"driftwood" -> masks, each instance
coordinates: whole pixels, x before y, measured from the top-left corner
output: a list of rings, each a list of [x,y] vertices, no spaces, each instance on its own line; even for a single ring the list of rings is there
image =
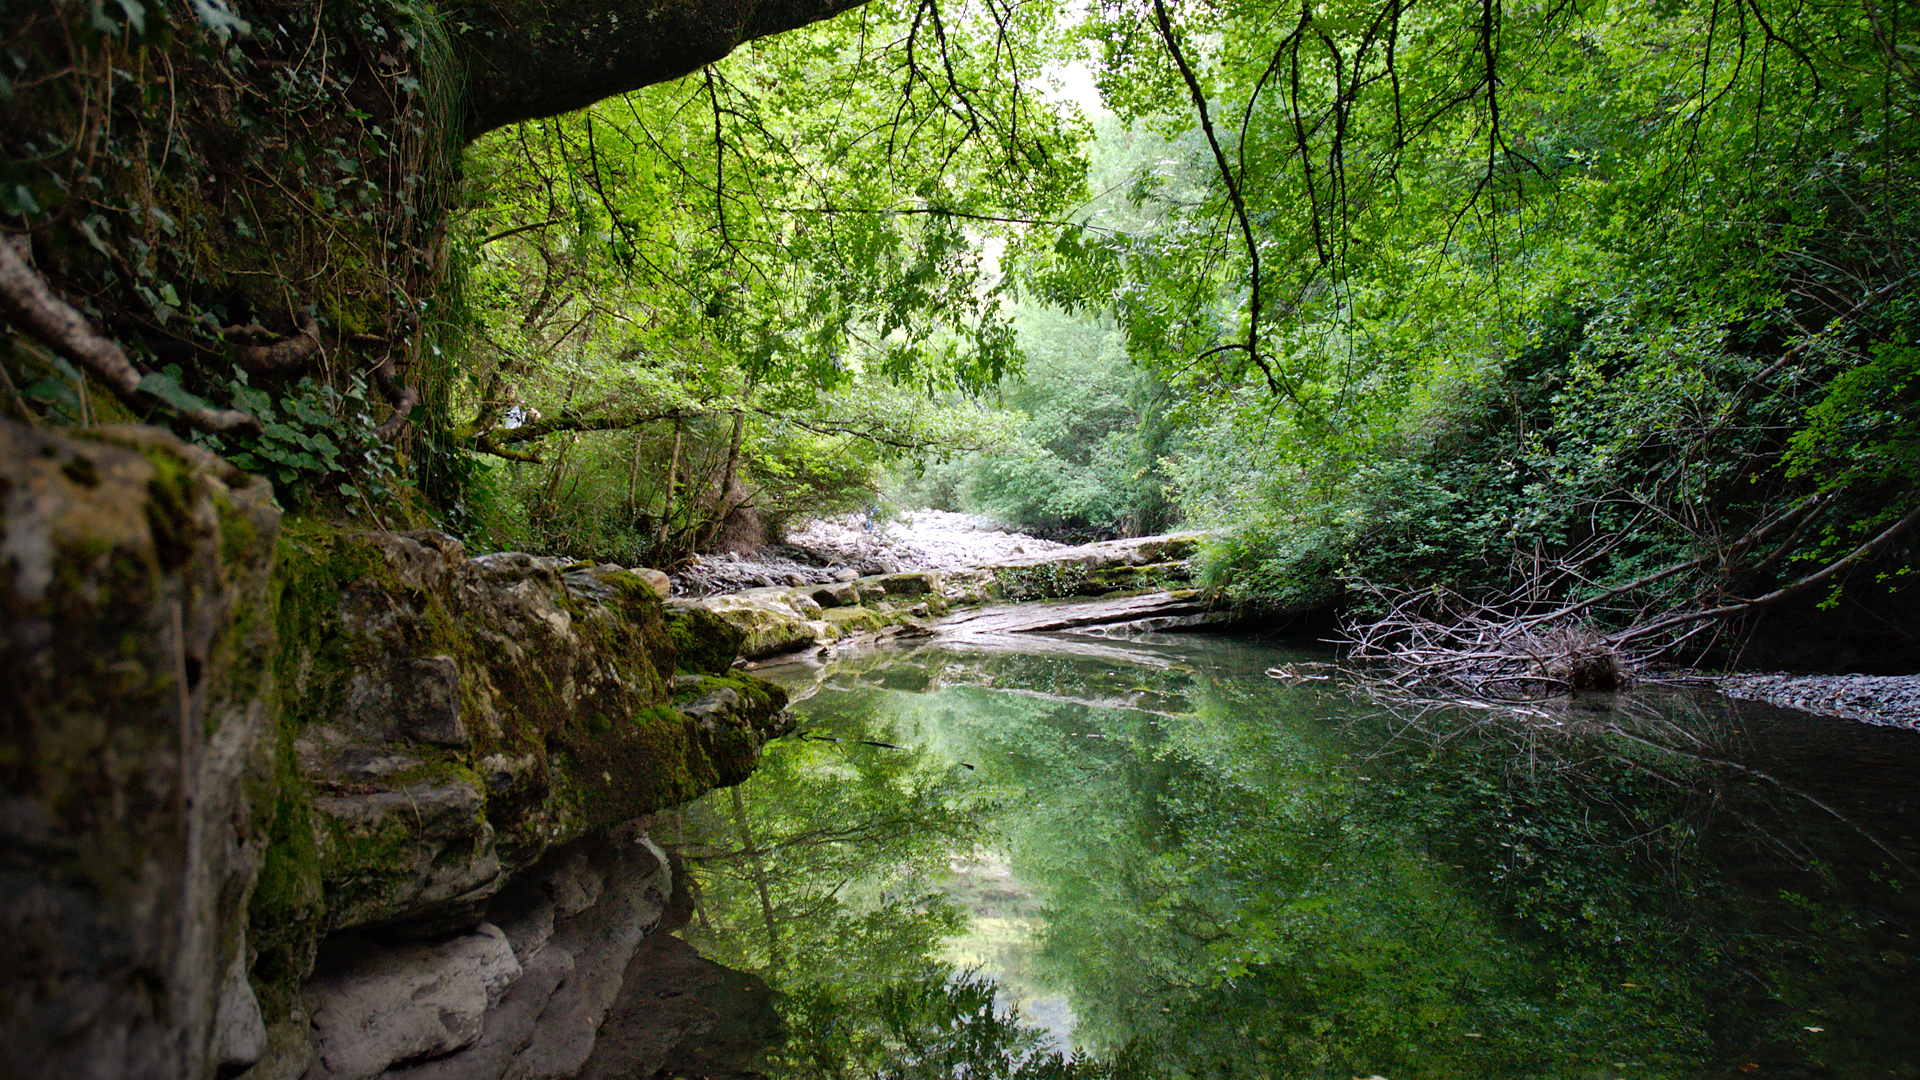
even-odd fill
[[[1619,690],[1631,684],[1641,663],[1605,636],[1572,616],[1541,622],[1512,602],[1472,600],[1447,590],[1432,589],[1412,592],[1373,591],[1386,608],[1384,615],[1349,620],[1341,632],[1350,657],[1372,672],[1373,696],[1414,700],[1431,697],[1514,702],[1558,695],[1577,690]]]

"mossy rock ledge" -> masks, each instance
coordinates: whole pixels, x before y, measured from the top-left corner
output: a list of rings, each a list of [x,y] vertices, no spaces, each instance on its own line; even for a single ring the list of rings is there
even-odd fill
[[[741,639],[720,621],[664,613],[655,574],[506,553],[467,558],[458,542],[436,533],[359,532],[281,520],[267,485],[170,436],[135,427],[55,434],[0,422],[0,570],[7,634],[0,641],[4,814],[0,814],[0,1030],[19,1076],[134,1076],[363,1077],[435,1067],[447,1076],[578,1075],[646,937],[678,904],[670,857],[645,836],[646,815],[744,779],[783,724],[784,692],[729,666]],[[511,1053],[489,1044],[482,1032],[509,1032]]]

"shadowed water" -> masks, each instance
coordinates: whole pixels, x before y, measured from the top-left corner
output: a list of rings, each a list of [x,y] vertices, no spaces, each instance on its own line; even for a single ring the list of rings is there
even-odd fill
[[[769,747],[762,771],[736,792],[716,793],[677,822],[705,902],[690,935],[720,960],[760,972],[779,990],[790,1037],[765,1063],[770,1076],[1680,1077],[1920,1075],[1920,869],[1919,734],[1809,716],[1702,692],[1654,690],[1518,708],[1460,708],[1397,716],[1350,695],[1328,655],[1197,636],[1143,642],[1044,640],[1034,649],[924,646],[779,673],[796,693],[800,732]]]

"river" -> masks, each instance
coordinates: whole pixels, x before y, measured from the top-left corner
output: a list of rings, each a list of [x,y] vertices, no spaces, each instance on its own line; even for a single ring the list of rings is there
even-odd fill
[[[1041,636],[969,649],[938,642],[769,672],[793,689],[798,732],[771,745],[750,782],[690,807],[657,833],[681,841],[703,901],[685,936],[720,961],[761,975],[775,988],[788,1039],[763,1064],[769,1076],[1338,1077],[1907,1077],[1920,1075],[1920,800],[1920,734],[1810,716],[1702,691],[1655,689],[1535,706],[1390,713],[1351,693],[1326,652],[1199,635],[1109,642]]]

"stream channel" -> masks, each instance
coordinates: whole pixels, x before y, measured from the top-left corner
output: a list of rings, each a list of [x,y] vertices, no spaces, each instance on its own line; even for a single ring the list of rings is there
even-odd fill
[[[1514,709],[1451,709],[1397,716],[1348,693],[1329,652],[1199,634],[1122,640],[1029,634],[990,642],[940,641],[764,670],[794,693],[797,733],[769,745],[760,773],[683,811],[656,834],[681,840],[702,904],[685,935],[704,952],[772,984],[787,1037],[759,1066],[770,1076],[1606,1077],[1920,1077],[1920,733],[1802,714],[1699,690],[1656,688]]]

